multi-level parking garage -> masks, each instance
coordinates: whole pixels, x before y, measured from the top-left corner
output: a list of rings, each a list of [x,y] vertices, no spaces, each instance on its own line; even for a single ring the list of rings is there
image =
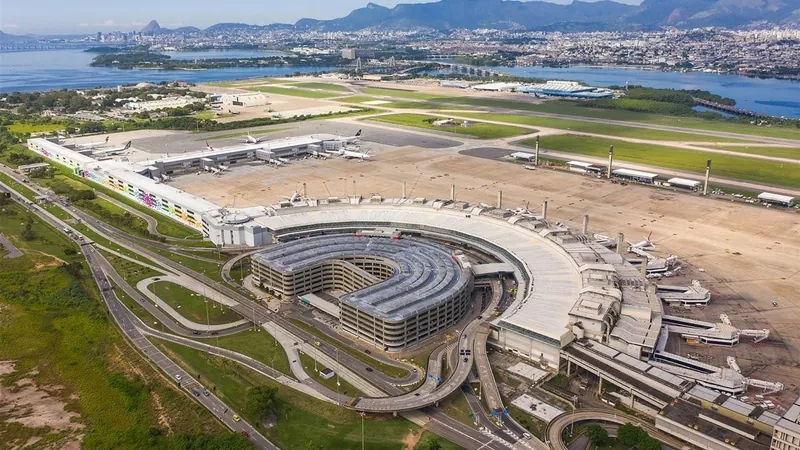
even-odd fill
[[[518,282],[518,288],[510,305],[500,316],[492,320],[491,343],[557,369],[562,361],[560,350],[577,338],[589,338],[603,342],[635,358],[647,359],[653,350],[661,327],[661,305],[655,294],[647,290],[638,271],[621,256],[573,234],[569,230],[526,212],[517,213],[492,207],[419,199],[363,199],[355,197],[348,199],[301,200],[289,205],[273,205],[267,215],[254,218],[254,222],[265,229],[273,241],[305,240],[314,235],[338,233],[353,233],[370,228],[387,228],[401,230],[404,236],[422,236],[463,245],[493,256],[500,261],[504,271],[513,275]],[[470,268],[474,274],[483,273],[488,265],[475,264]]]
[[[447,248],[417,239],[395,239],[335,234],[305,238],[280,244],[251,256],[254,281],[263,288],[280,297],[290,299],[321,291],[341,292],[337,305],[320,297],[315,300],[315,304],[326,302],[324,310],[338,314],[343,329],[372,344],[390,351],[397,351],[419,342],[444,330],[458,322],[466,312],[472,287],[472,273],[468,264],[462,263]]]

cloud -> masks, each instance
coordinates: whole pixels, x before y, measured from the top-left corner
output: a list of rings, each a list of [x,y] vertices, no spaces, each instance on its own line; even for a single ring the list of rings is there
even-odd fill
[[[113,26],[115,25],[115,21],[111,19],[108,19],[103,22],[103,26],[107,26],[108,27]]]
[[[15,29],[20,28],[20,25],[19,24],[11,23],[2,23],[4,24],[0,24],[0,29]]]

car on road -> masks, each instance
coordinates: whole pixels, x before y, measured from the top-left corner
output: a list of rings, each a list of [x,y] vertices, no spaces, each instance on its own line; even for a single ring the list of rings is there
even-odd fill
[[[233,420],[236,422],[238,422],[242,419],[236,414],[234,414],[233,416]]]
[[[195,335],[200,335],[200,332],[195,330],[196,331],[192,331],[192,334]]]
[[[220,334],[216,331],[213,331],[209,334],[213,335],[217,335]]]
[[[526,438],[524,439],[528,440],[532,439],[532,436],[528,433],[526,432],[522,434],[523,438]]]
[[[175,374],[174,376],[177,381],[181,381],[182,378],[180,374]]]
[[[366,354],[371,354],[371,351],[368,349],[366,349],[364,350]]]
[[[370,367],[366,367],[366,371],[369,372],[373,372],[373,369]]]
[[[158,278],[153,278],[153,281],[160,281],[160,278],[156,277]]]
[[[207,397],[210,396],[210,392],[206,389],[203,390],[203,395]]]
[[[200,396],[200,392],[198,390],[194,389],[192,389],[192,391],[193,395],[194,395],[198,397]]]

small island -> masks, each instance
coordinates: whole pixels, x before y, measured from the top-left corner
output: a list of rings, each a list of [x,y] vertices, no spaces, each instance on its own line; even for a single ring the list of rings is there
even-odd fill
[[[173,60],[170,56],[153,52],[127,52],[124,53],[100,54],[93,59],[89,66],[96,67],[115,67],[121,69],[192,70],[218,69],[225,68],[295,66],[314,67],[339,66],[350,62],[337,55],[331,56],[301,56],[289,58],[281,56],[270,56],[250,58],[227,58],[184,60]]]

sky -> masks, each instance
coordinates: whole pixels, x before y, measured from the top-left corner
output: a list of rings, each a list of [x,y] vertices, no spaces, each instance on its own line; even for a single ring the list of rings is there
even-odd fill
[[[139,30],[151,20],[156,19],[162,27],[173,28],[184,26],[195,26],[202,28],[221,22],[239,22],[261,25],[273,23],[293,23],[302,18],[330,19],[347,15],[352,10],[366,5],[369,0],[293,0],[289,1],[265,0],[236,0],[232,2],[218,0],[125,0],[0,0],[0,30],[10,34],[90,34],[98,32]],[[390,7],[400,3],[422,3],[434,0],[372,0],[379,5]],[[638,4],[642,0],[615,0],[619,2]],[[545,0],[555,3],[568,3],[572,0]]]

